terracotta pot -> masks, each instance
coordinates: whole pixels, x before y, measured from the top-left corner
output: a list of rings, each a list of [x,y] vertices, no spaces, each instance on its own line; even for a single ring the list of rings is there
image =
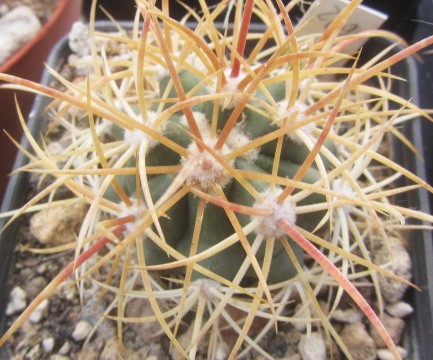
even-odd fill
[[[34,37],[0,67],[0,72],[18,76],[34,81],[39,81],[44,67],[44,63],[53,45],[65,34],[69,31],[73,22],[77,20],[81,14],[82,0],[60,0],[51,17],[34,36]],[[26,118],[27,117],[34,99],[34,95],[30,93],[19,92],[15,92],[11,90],[0,90],[0,109],[1,113],[0,122],[0,129],[5,131],[16,139],[20,139],[22,132],[16,111],[14,95],[16,94],[20,108]],[[15,146],[2,131],[0,135],[0,154],[2,154],[2,160],[0,163],[0,204],[3,197],[7,182],[8,174],[11,172],[17,150]]]

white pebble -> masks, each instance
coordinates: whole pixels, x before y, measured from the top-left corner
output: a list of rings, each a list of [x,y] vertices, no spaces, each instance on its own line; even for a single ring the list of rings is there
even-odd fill
[[[13,289],[10,294],[10,298],[6,311],[6,315],[11,315],[19,312],[26,308],[26,292],[21,288],[17,286],[17,287],[13,288]]]
[[[61,347],[59,350],[59,354],[64,355],[68,354],[70,352],[71,346],[69,342],[67,340]]]
[[[288,360],[302,360],[300,355],[296,353],[294,354],[289,356],[289,357],[283,359]]]
[[[38,323],[47,315],[49,307],[49,304],[48,299],[44,299],[39,305],[32,313],[29,317],[30,322],[34,323]]]
[[[307,326],[307,322],[310,317],[308,310],[304,309],[302,309],[303,304],[298,304],[295,309],[295,317],[297,321],[294,321],[292,324],[294,328],[300,332],[304,332],[306,330]],[[306,319],[305,321],[302,319]]]
[[[54,338],[50,337],[45,339],[42,341],[42,347],[44,352],[47,353],[51,353],[54,348],[55,344],[55,342]]]
[[[350,309],[344,310],[338,309],[332,314],[332,318],[337,321],[345,323],[358,323],[362,321],[362,316],[360,312],[354,309]]]
[[[382,319],[381,320],[389,335],[395,344],[399,344],[403,335],[405,325],[405,321],[399,318],[391,316],[384,312]],[[370,326],[370,335],[373,339],[378,349],[386,346],[385,342],[374,327]]]
[[[54,354],[50,356],[50,360],[70,360],[70,358],[66,356],[58,354]]]
[[[76,76],[87,76],[88,74],[94,72],[93,67],[91,64],[91,56],[89,55],[81,56],[81,57],[74,53],[73,53],[68,56],[68,64],[73,66],[76,74],[78,75]],[[79,110],[75,108],[68,110],[71,114],[77,115],[80,114],[80,110]]]
[[[372,360],[376,359],[376,346],[374,341],[369,335],[363,323],[355,323],[351,324],[346,324],[342,330],[339,334],[342,341],[346,346],[353,359],[360,360]]]
[[[395,317],[402,318],[403,318],[413,313],[414,309],[411,305],[402,301],[392,304],[386,307],[386,311],[391,315]]]
[[[217,345],[217,346],[215,358],[217,360],[223,360],[227,359],[230,351],[228,345],[224,343],[221,343]]]
[[[391,236],[388,239],[389,245],[382,243],[381,247],[371,249],[373,263],[380,265],[389,264],[388,270],[405,279],[410,281],[412,276],[412,265],[410,255],[399,239]],[[384,276],[379,274],[378,278],[379,284],[383,297],[390,303],[396,303],[402,299],[409,285]]]
[[[111,338],[107,340],[100,356],[100,360],[116,360],[121,358],[121,357],[118,340],[117,337],[111,337]]]
[[[73,332],[72,337],[75,341],[80,341],[85,340],[90,333],[92,329],[92,325],[86,321],[83,320],[78,322]]]
[[[41,349],[40,348],[40,344],[38,343],[29,350],[26,354],[26,358],[29,359],[33,359],[37,358],[39,354]]]
[[[394,356],[393,355],[390,351],[389,349],[380,349],[377,351],[377,355],[378,359],[383,360],[394,360]],[[397,347],[397,351],[398,351],[400,355],[403,360],[407,358],[407,350],[401,347]]]
[[[302,335],[298,346],[298,350],[303,360],[326,360],[326,349],[324,341],[321,335],[317,332],[313,332],[309,335]]]
[[[72,52],[82,57],[90,54],[90,45],[89,30],[87,26],[83,23],[77,20],[73,25],[69,34],[69,46]]]
[[[50,155],[55,155],[60,154],[65,150],[63,146],[61,145],[59,141],[53,141],[48,144],[47,149]],[[45,265],[44,263],[43,265]]]
[[[33,38],[33,37],[41,27],[41,23],[30,7],[26,6],[18,6],[0,18],[0,65],[2,64],[17,51],[27,42]]]

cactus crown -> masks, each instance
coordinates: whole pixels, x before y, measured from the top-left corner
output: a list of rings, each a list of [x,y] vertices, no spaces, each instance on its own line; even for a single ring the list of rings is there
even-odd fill
[[[356,39],[392,35],[381,32],[339,37],[339,30],[359,1],[352,1],[345,10],[345,18],[336,18],[325,33],[298,37],[288,14],[295,1],[286,7],[263,0],[237,2],[223,1],[212,9],[200,0],[202,18],[194,11],[189,16],[197,21],[193,28],[170,17],[168,0],[159,10],[151,1],[137,0],[139,14],[132,30],[108,34],[95,31],[93,21],[90,25],[90,63],[80,60],[88,75],[73,84],[52,71],[68,90],[63,92],[4,75],[0,78],[14,82],[55,98],[59,126],[64,126],[70,141],[59,155],[52,155],[31,139],[36,155],[25,170],[55,176],[55,184],[41,194],[48,195],[64,184],[73,192],[72,202],[84,199],[90,206],[77,240],[74,268],[106,246],[109,251],[91,266],[84,266],[81,274],[94,278],[104,290],[116,294],[117,312],[115,318],[121,335],[124,322],[157,321],[182,356],[195,358],[199,341],[209,337],[209,358],[216,357],[217,344],[223,341],[219,328],[225,320],[239,336],[230,349],[231,357],[252,349],[264,353],[248,333],[254,317],[262,317],[268,324],[256,337],[257,342],[277,321],[297,321],[283,313],[286,300],[297,288],[306,307],[310,307],[347,356],[351,356],[313,296],[326,284],[342,286],[365,312],[395,356],[399,356],[389,335],[354,286],[346,279],[356,275],[352,262],[366,266],[376,285],[376,272],[393,277],[390,273],[370,263],[364,239],[377,232],[386,239],[394,225],[411,216],[431,221],[431,216],[393,205],[387,198],[410,188],[388,189],[400,172],[424,188],[429,186],[377,151],[388,132],[408,143],[396,125],[425,113],[414,105],[388,91],[394,76],[386,70],[399,58],[380,53],[361,66],[356,58],[339,51]],[[124,313],[134,293],[149,302],[156,316],[129,320]],[[176,338],[183,315],[196,308],[191,342],[185,348]],[[266,26],[262,33],[248,28],[252,13]],[[215,21],[223,16],[231,19],[234,31],[230,36],[227,27]],[[238,321],[231,317],[228,308],[239,308],[243,315]],[[25,313],[1,340],[5,340],[25,318]],[[385,169],[379,178],[371,171],[378,164]],[[401,51],[399,59],[416,51],[420,46]],[[99,279],[98,268],[106,267],[110,275]],[[17,216],[40,200],[37,195]],[[90,125],[84,129],[79,126],[83,119]],[[305,252],[316,261],[306,262]],[[398,111],[390,107],[391,102],[398,105]],[[50,284],[48,293],[58,286]],[[375,77],[375,86],[367,82]],[[39,296],[30,308],[42,300]]]

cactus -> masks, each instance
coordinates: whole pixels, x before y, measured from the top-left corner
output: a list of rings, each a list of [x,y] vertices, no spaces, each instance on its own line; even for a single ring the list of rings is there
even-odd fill
[[[384,32],[367,32],[352,37],[338,35],[341,26],[360,1],[352,1],[324,34],[297,37],[287,11],[279,0],[276,7],[264,0],[238,2],[234,10],[230,1],[223,1],[211,10],[200,0],[202,17],[192,11],[191,16],[199,22],[192,28],[170,17],[168,0],[159,10],[152,1],[136,0],[143,25],[136,20],[131,33],[101,34],[90,23],[91,72],[80,82],[71,83],[51,70],[67,90],[61,91],[1,73],[0,79],[54,98],[53,106],[71,141],[62,153],[53,157],[26,132],[35,153],[25,171],[56,177],[53,184],[15,213],[13,220],[64,184],[74,193],[71,202],[83,199],[90,205],[75,246],[75,257],[69,266],[35,299],[0,340],[2,345],[38,305],[77,269],[81,277],[93,277],[102,290],[115,293],[116,316],[104,314],[117,322],[120,341],[124,323],[158,321],[175,348],[186,358],[195,358],[199,341],[208,339],[208,358],[215,358],[222,340],[221,328],[228,325],[238,334],[227,355],[231,358],[252,350],[270,358],[256,343],[278,323],[297,321],[284,314],[284,307],[295,289],[303,288],[301,299],[319,321],[349,359],[351,355],[314,297],[326,283],[338,288],[334,307],[345,290],[370,320],[396,359],[401,358],[393,341],[376,314],[349,279],[357,274],[352,264],[363,265],[377,287],[377,273],[408,283],[369,261],[362,233],[376,232],[385,240],[394,230],[392,225],[410,217],[432,222],[433,216],[394,205],[389,199],[396,194],[411,190],[413,186],[390,189],[390,185],[401,173],[419,186],[432,190],[428,184],[377,151],[382,140],[391,133],[408,143],[396,125],[428,113],[388,91],[390,82],[397,80],[386,70],[395,63],[432,43],[432,38],[406,48],[394,56],[380,55],[360,68],[357,57],[339,51],[355,39],[376,36],[396,37]],[[125,318],[125,308],[135,294],[149,302],[155,315],[138,319]],[[181,320],[194,309],[192,336],[187,347],[177,340]],[[234,34],[216,25],[216,17],[233,15]],[[262,33],[248,31],[253,12],[268,28]],[[257,335],[248,333],[255,318],[264,318],[267,324]],[[379,180],[372,173],[373,162],[387,169]],[[98,268],[108,267],[109,277],[98,279]],[[229,315],[232,307],[243,313],[240,320]],[[90,125],[83,130],[76,125],[85,118]],[[341,61],[347,61],[354,66],[341,67]],[[315,261],[306,263],[305,253]],[[98,260],[87,266],[89,257]],[[397,111],[390,107],[390,102],[398,105]],[[378,87],[368,83],[376,78]],[[321,75],[335,75],[330,79]]]

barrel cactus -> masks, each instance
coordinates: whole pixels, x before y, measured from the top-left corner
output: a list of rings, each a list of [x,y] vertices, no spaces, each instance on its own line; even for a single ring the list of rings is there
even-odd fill
[[[298,37],[287,12],[300,1],[292,1],[289,6],[264,0],[224,1],[211,9],[200,0],[201,11],[189,13],[195,25],[171,18],[168,0],[158,9],[153,1],[137,0],[138,15],[132,29],[111,33],[97,32],[90,22],[89,55],[76,66],[86,71],[82,79],[71,82],[52,71],[67,91],[61,91],[3,74],[0,78],[54,98],[52,106],[68,141],[61,153],[53,155],[26,133],[35,152],[25,170],[54,176],[56,180],[15,214],[15,218],[64,185],[72,191],[70,202],[85,201],[89,207],[75,245],[75,258],[61,274],[36,298],[0,340],[3,344],[41,302],[77,269],[80,278],[93,278],[101,287],[101,293],[114,293],[115,300],[105,316],[117,322],[120,341],[125,322],[158,322],[178,352],[186,358],[196,358],[199,343],[206,343],[208,358],[221,356],[224,327],[229,327],[238,335],[224,355],[232,358],[252,350],[271,358],[257,343],[281,322],[296,322],[296,316],[285,315],[285,305],[297,291],[311,316],[310,323],[319,321],[349,359],[349,351],[314,297],[325,285],[336,287],[335,307],[345,290],[370,320],[396,359],[400,357],[395,344],[376,314],[349,279],[355,278],[361,264],[377,286],[377,273],[408,283],[370,261],[363,238],[371,232],[385,239],[395,230],[395,223],[410,217],[431,221],[430,215],[395,205],[388,199],[398,193],[408,191],[413,187],[389,188],[402,173],[416,184],[431,190],[430,186],[379,152],[379,146],[389,133],[409,144],[396,126],[426,113],[389,91],[392,76],[387,70],[390,66],[433,42],[430,38],[389,57],[386,52],[359,66],[357,56],[340,51],[356,39],[378,36],[395,37],[382,31],[340,37],[339,31],[360,1],[352,1],[324,33]],[[149,303],[155,315],[129,319],[124,313],[134,297]],[[192,331],[187,346],[178,340],[182,319],[192,321]],[[252,14],[266,26],[261,32],[250,26]],[[265,320],[262,331],[249,331],[257,318]],[[385,171],[373,173],[379,164]],[[228,18],[233,25],[233,32],[229,32]],[[215,21],[223,16],[225,23]],[[235,308],[241,315],[232,315]]]

